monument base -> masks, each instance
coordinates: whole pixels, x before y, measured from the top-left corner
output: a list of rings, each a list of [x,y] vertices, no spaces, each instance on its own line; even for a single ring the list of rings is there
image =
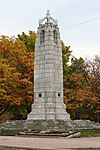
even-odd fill
[[[51,132],[66,132],[73,131],[73,128],[71,120],[67,121],[59,120],[54,121],[52,120],[45,121],[47,120],[17,120],[13,121],[8,121],[4,123],[0,123],[0,135],[19,135],[19,133],[22,133],[23,135],[27,135],[31,136],[32,134],[32,136],[38,134],[36,135],[40,135],[37,133],[41,133],[42,132],[43,134],[44,130],[46,132],[50,131]]]
[[[54,106],[53,108],[54,104],[49,102],[47,103],[48,102],[43,99],[45,98],[41,98],[39,102],[38,102],[36,98],[36,100],[32,105],[32,109],[31,113],[28,114],[27,119],[28,120],[47,120],[45,121],[52,120],[54,121],[59,120],[67,121],[70,122],[67,120],[71,120],[70,118],[70,114],[66,112],[65,106],[64,106],[63,102],[59,102],[56,101],[58,100],[60,101],[60,97],[59,99],[56,99],[55,108]],[[55,99],[51,98],[52,101]]]
[[[33,136],[47,136],[51,135],[58,136],[67,136],[72,135],[81,129],[100,129],[100,124],[98,123],[92,122],[88,120],[67,120],[69,121],[58,120],[54,121],[50,120],[46,121],[47,120],[14,120],[12,121],[8,121],[0,123],[0,135],[5,135],[3,136],[9,135],[13,136],[14,135]]]
[[[48,114],[42,113],[38,114],[40,113],[35,114],[37,113],[35,112],[36,113],[32,112],[28,115],[27,120],[27,121],[30,120],[35,120],[33,121],[38,120],[47,120],[45,121],[52,120],[54,121],[59,120],[67,121],[71,120],[70,117],[70,116],[67,112],[59,113],[55,113],[57,114],[50,112],[52,113],[46,113]]]
[[[27,120],[25,124],[25,128],[28,129],[39,131],[54,130],[66,130],[66,131],[74,129],[73,128],[72,122],[70,119],[66,121],[62,120],[55,120],[57,121],[49,120]]]

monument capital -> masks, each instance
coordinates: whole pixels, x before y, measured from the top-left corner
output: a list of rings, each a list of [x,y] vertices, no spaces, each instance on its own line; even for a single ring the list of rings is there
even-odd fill
[[[44,22],[47,24],[53,24],[57,26],[58,26],[58,21],[50,16],[50,10],[47,10],[46,17],[44,17],[44,18],[39,20],[39,25],[42,26],[40,25],[44,24]]]

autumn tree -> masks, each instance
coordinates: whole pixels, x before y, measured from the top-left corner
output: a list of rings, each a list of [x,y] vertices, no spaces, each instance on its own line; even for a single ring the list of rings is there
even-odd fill
[[[33,97],[33,82],[32,84],[33,76],[33,57],[29,52],[25,52],[27,51],[25,46],[21,40],[15,38],[11,38],[3,36],[0,41],[0,88],[1,92],[0,97],[0,110],[1,114],[7,110],[11,111],[11,113],[13,113],[14,118],[20,119],[20,117],[25,115],[27,114],[29,110],[26,108],[30,107],[31,104],[33,100],[32,95]],[[26,104],[27,102],[27,106]]]
[[[91,88],[91,92],[94,93],[94,110],[95,108],[94,118],[95,120],[100,121],[100,56],[95,56],[95,57],[94,59],[90,61],[91,60],[86,60],[85,65],[85,72],[89,75],[85,77],[87,78],[86,79]]]
[[[73,119],[87,119],[96,120],[95,118],[95,114],[97,106],[96,105],[100,106],[97,104],[98,100],[99,100],[97,96],[93,91],[92,89],[92,85],[90,84],[90,80],[92,80],[91,75],[90,77],[89,69],[91,73],[91,69],[87,68],[88,66],[89,68],[89,64],[87,65],[85,61],[81,58],[77,59],[78,58],[73,57],[71,61],[71,63],[69,71],[67,75],[64,79],[64,92],[65,94],[64,99],[67,109],[67,111],[71,113],[72,120]]]

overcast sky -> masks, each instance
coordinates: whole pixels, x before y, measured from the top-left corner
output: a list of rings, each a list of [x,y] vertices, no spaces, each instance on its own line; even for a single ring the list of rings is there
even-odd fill
[[[86,57],[90,58],[94,56],[95,55],[100,55],[100,0],[0,0],[0,35],[16,36],[22,32],[28,33],[28,30],[36,31],[37,30],[38,22],[39,19],[44,17],[46,13],[46,9],[47,11],[49,8],[52,17],[57,19],[58,21],[61,35],[61,39],[63,40],[66,45],[70,45],[73,52],[72,54],[77,57]],[[88,23],[84,23],[88,21],[90,21]],[[76,24],[80,24],[81,25],[76,25]]]

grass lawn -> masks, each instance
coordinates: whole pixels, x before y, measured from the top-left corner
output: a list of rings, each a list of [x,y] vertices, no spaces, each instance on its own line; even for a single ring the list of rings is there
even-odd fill
[[[80,130],[81,137],[95,137],[100,136],[100,129],[84,129]]]

